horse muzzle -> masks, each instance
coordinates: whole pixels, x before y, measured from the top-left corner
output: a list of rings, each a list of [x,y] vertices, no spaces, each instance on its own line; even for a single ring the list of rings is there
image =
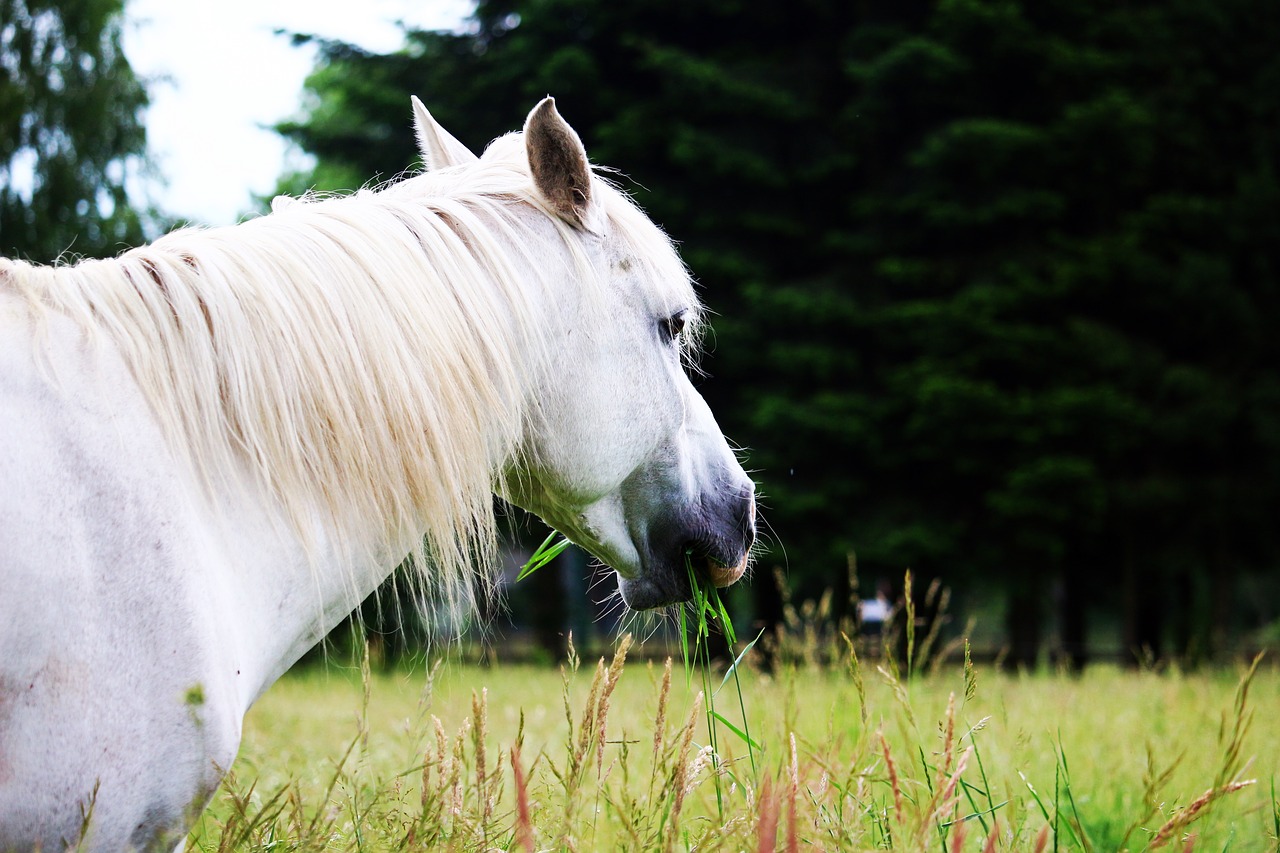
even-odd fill
[[[653,609],[690,600],[694,595],[689,572],[720,589],[736,582],[746,573],[756,533],[756,511],[753,484],[749,483],[661,519],[648,536],[640,574],[632,578],[620,578],[620,589],[626,605],[637,610]]]

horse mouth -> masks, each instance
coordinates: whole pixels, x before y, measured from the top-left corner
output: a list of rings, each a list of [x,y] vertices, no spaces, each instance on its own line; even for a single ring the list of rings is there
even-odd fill
[[[693,581],[707,582],[718,588],[726,587],[738,581],[745,573],[750,557],[745,551],[738,560],[718,554],[706,545],[692,543],[680,550],[678,560],[666,569],[633,578],[619,578],[619,587],[624,601],[632,610],[650,610],[693,600]]]
[[[738,581],[746,571],[749,555],[745,553],[735,562],[731,558],[723,560],[708,550],[695,546],[686,550],[686,561],[696,574],[718,588],[724,588]]]

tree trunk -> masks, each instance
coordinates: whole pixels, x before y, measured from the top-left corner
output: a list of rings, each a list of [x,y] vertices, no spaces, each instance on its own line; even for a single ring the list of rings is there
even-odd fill
[[[1009,645],[1008,665],[1015,668],[1033,669],[1037,664],[1043,637],[1042,627],[1045,613],[1043,584],[1033,579],[1025,579],[1009,590],[1008,605],[1006,613],[1006,627]]]
[[[1131,539],[1124,544],[1122,571],[1123,630],[1122,634],[1126,661],[1131,666],[1148,665],[1161,659],[1163,654],[1162,632],[1163,620],[1158,580],[1139,554]]]
[[[1072,578],[1068,572],[1062,582],[1062,595],[1060,603],[1061,649],[1062,661],[1071,672],[1078,674],[1083,671],[1088,662],[1088,651],[1086,617],[1087,598],[1084,584],[1077,578]]]

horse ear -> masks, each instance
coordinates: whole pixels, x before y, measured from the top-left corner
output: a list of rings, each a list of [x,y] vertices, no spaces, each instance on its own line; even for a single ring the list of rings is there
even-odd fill
[[[559,216],[580,229],[591,230],[588,225],[592,212],[591,172],[585,149],[578,135],[558,113],[553,98],[547,97],[532,110],[524,124],[524,138],[528,160],[535,186],[543,198]]]
[[[422,103],[416,96],[411,96],[414,113],[414,121],[418,144],[426,169],[429,171],[451,166],[465,165],[479,160],[474,154],[436,122]]]

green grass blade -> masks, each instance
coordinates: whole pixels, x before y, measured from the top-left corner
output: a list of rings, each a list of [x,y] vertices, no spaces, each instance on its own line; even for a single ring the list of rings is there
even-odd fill
[[[566,537],[553,545],[551,543],[560,533],[553,531],[535,551],[521,569],[517,576],[516,581],[521,581],[559,556],[571,543]]]
[[[533,553],[530,558],[530,564],[538,559],[552,543],[559,533],[553,529],[549,534]]]
[[[1067,822],[1067,827],[1077,845],[1088,853],[1092,853],[1093,845],[1085,829],[1077,808],[1071,786],[1069,769],[1061,738],[1061,734],[1059,730],[1057,746],[1058,759],[1061,766],[1063,782],[1063,791],[1071,811],[1071,818]]]
[[[740,711],[743,721],[743,725],[748,747],[748,754],[754,779],[758,781],[758,769],[755,754],[756,749],[764,750],[750,738],[749,719],[745,708],[745,704],[738,675],[737,664],[736,660],[733,670],[736,691],[738,696]],[[757,641],[753,640],[751,646]],[[749,650],[744,650],[743,655]],[[755,640],[759,640],[759,634]],[[741,655],[738,660],[742,659]]]
[[[971,730],[968,735],[978,766],[983,785],[982,793],[986,800],[990,811],[994,812],[997,807],[992,806],[991,786],[987,776],[979,747],[976,740],[976,731]],[[979,817],[985,835],[990,835],[990,830],[985,821]],[[966,793],[969,786],[966,785]],[[982,811],[977,813],[981,815]]]
[[[1052,822],[1049,813],[1039,794],[1022,771],[1018,771],[1018,776],[1021,778],[1031,794],[1046,822]]]
[[[732,675],[736,679],[738,667],[748,654],[762,637],[765,629],[762,628],[757,637],[750,641],[737,656],[731,665],[727,670],[721,683],[714,693],[718,694],[722,690]]]
[[[759,743],[755,741],[745,732],[736,726],[721,714],[717,711],[713,711],[712,716],[751,748],[758,749],[762,748]]]
[[[711,614],[713,618],[718,620],[727,641],[731,646],[736,644],[736,634],[729,615],[716,587],[708,586],[708,597],[714,608]]]
[[[690,688],[692,681],[692,668],[689,650],[688,633],[689,635],[687,609],[682,605],[679,609],[679,632],[683,665],[686,681],[686,689]]]

